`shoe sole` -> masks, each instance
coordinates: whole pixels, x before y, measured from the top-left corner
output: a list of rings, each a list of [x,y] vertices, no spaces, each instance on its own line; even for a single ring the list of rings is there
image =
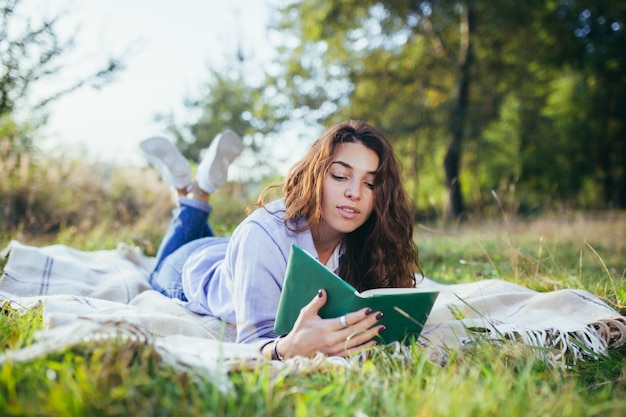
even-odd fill
[[[173,143],[166,139],[161,137],[151,137],[141,142],[140,147],[148,159],[160,172],[166,182],[178,189],[185,189],[191,182],[191,169],[189,163],[178,150]]]
[[[243,148],[243,143],[239,135],[230,130],[226,130],[219,135],[217,146],[216,153],[221,155],[231,163],[241,152]]]
[[[218,139],[218,143],[216,145],[215,153],[221,157],[218,160],[216,157],[209,172],[211,183],[223,185],[226,181],[225,177],[228,171],[228,167],[241,152],[243,147],[242,139],[235,133],[232,131],[228,130],[221,133]]]
[[[208,179],[212,186],[216,189],[222,186],[226,183],[227,177],[228,167],[241,152],[243,149],[243,143],[239,135],[230,130],[226,130],[218,135],[209,148],[208,155],[204,156],[206,160],[211,160],[211,165],[208,171]]]

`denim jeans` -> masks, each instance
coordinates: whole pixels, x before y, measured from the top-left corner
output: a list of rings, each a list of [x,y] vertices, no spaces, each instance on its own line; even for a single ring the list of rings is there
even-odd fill
[[[156,266],[150,277],[150,283],[152,288],[171,298],[176,298],[184,301],[188,301],[183,291],[181,277],[181,271],[189,255],[198,248],[206,244],[206,239],[214,238],[214,234],[208,223],[208,219],[212,209],[210,205],[195,199],[181,198],[179,202],[179,206],[174,212],[174,216],[162,241],[156,256]]]

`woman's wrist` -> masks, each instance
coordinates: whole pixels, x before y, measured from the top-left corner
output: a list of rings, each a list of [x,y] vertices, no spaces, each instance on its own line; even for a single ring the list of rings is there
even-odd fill
[[[280,336],[278,339],[274,340],[274,347],[272,350],[272,360],[275,361],[283,361],[283,357],[278,349],[278,341],[280,340]]]
[[[282,338],[283,337],[279,337],[274,340],[273,347],[271,353],[271,359],[274,360],[283,361],[284,359],[282,355],[279,350],[279,342]]]

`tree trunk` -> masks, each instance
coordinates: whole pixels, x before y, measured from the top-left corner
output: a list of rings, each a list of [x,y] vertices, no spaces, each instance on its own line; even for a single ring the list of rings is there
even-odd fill
[[[444,167],[449,195],[448,217],[459,221],[463,216],[465,209],[463,201],[459,174],[460,168],[461,154],[469,103],[469,72],[472,58],[471,51],[471,36],[473,16],[469,4],[466,0],[463,4],[463,11],[460,17],[460,44],[458,62],[459,69],[457,94],[455,106],[453,107],[450,119],[451,140],[444,159]]]
[[[626,209],[626,169],[623,164],[626,159],[626,126],[622,125],[622,130],[618,139],[620,141],[618,146],[621,148],[620,156],[618,156],[618,160],[621,161],[620,166],[617,168],[619,171],[617,182],[618,186],[617,193],[617,207],[621,209]]]

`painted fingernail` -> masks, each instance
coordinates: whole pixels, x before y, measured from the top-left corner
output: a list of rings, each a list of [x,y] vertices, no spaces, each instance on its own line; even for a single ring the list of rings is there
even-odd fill
[[[373,314],[373,310],[371,308],[367,308],[365,311],[365,314],[366,316],[371,314],[372,312]]]
[[[318,291],[317,295],[320,299],[322,297],[323,293],[321,289],[319,290]]]
[[[379,320],[385,315],[381,312],[380,312],[376,315],[376,319]]]
[[[386,329],[386,328],[387,327],[383,326],[379,328],[378,332],[379,334],[383,333]]]

